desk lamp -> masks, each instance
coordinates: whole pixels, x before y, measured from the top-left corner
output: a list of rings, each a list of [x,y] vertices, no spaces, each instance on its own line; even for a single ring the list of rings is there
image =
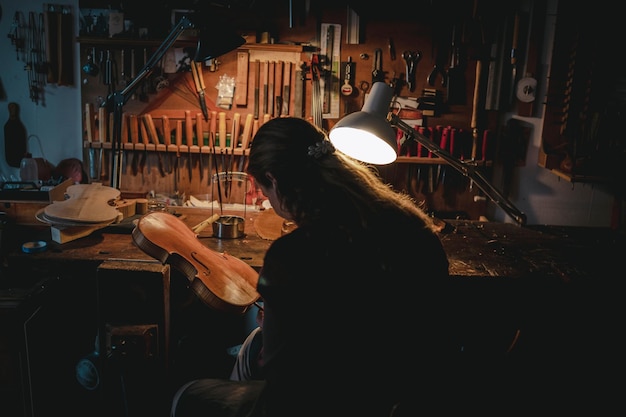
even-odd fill
[[[393,96],[393,88],[384,82],[374,83],[361,111],[349,114],[337,122],[329,133],[329,139],[337,149],[350,156],[366,163],[381,165],[388,164],[396,160],[398,144],[393,126],[405,133],[400,147],[408,141],[414,141],[418,142],[435,156],[443,159],[451,166],[463,175],[467,177],[495,203],[520,225],[525,225],[527,216],[514,205],[479,172],[475,161],[460,160],[417,131],[405,122],[396,114],[390,110]]]
[[[111,186],[120,190],[122,169],[122,127],[123,107],[144,79],[151,74],[156,66],[163,57],[167,51],[184,31],[196,27],[187,16],[183,16],[139,72],[135,78],[128,83],[124,89],[111,93],[102,105],[108,108],[109,113],[113,113],[113,124],[111,178]],[[244,38],[229,31],[221,23],[211,27],[204,25],[199,28],[199,37],[193,62],[201,62],[218,57],[246,43]],[[205,99],[202,95],[199,100]]]

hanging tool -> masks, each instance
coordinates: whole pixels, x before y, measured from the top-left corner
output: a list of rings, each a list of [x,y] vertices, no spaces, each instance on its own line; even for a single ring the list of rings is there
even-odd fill
[[[249,149],[248,149],[251,139],[253,135],[252,131],[253,123],[253,119],[248,114],[244,124],[244,128],[241,141],[242,155],[240,160],[239,171],[243,172],[245,165],[245,161],[246,157],[249,153]]]
[[[133,157],[131,165],[131,171],[133,176],[137,175],[139,170],[138,165],[139,158],[137,145],[139,138],[139,128],[137,116],[136,114],[130,114],[129,117],[130,132],[130,136],[133,152]]]
[[[296,79],[294,91],[294,116],[304,118],[305,114],[306,104],[305,102],[306,98],[306,89],[307,79],[306,75],[309,69],[306,62],[302,62],[299,68],[296,72]],[[264,111],[264,114],[267,114],[267,111]],[[264,85],[264,89],[266,88]]]
[[[229,167],[227,166],[225,153],[228,153],[228,146],[226,136],[227,136],[226,129],[226,112],[218,112],[218,130],[220,150],[221,155],[222,167],[224,171],[225,187],[225,197],[228,197],[228,192],[230,188],[228,183],[231,179],[229,176]]]
[[[283,89],[283,93],[282,114],[287,116],[290,115],[291,86],[292,70],[292,63],[286,61],[284,64]]]
[[[192,150],[193,144],[194,129],[193,124],[193,119],[190,110],[184,110],[185,120],[185,135],[187,156],[188,180],[191,181],[194,167]]]
[[[175,191],[179,191],[178,187],[180,184],[180,169],[181,149],[183,146],[182,142],[183,130],[183,120],[177,120],[176,123],[175,139],[176,149],[175,177]]]
[[[391,62],[396,60],[396,51],[394,42],[392,38],[389,38],[388,41],[388,48]]]
[[[361,94],[361,109],[363,106],[365,101],[366,93],[368,92],[370,87],[370,83],[367,81],[364,80],[360,82],[359,87]]]
[[[260,60],[256,59],[254,65],[254,74],[255,78],[254,91],[254,119],[258,119],[259,115],[260,97],[260,74],[261,76]]]
[[[406,81],[409,91],[414,92],[415,90],[415,77],[416,67],[422,55],[420,51],[404,51],[402,56],[405,61],[406,65]]]
[[[142,117],[143,117],[143,122],[145,126],[148,136],[154,147],[154,150],[157,155],[158,159],[158,169],[161,177],[165,177],[166,174],[165,171],[163,158],[160,149],[160,143],[158,138],[158,134],[155,127],[153,119],[149,113],[145,113]]]
[[[515,11],[512,38],[511,50],[510,54],[511,76],[511,80],[509,92],[509,100],[507,104],[510,105],[514,102],[515,94],[515,87],[517,75],[518,47],[519,30],[520,20],[520,15],[519,11]]]
[[[275,64],[274,94],[275,100],[275,116],[281,116],[283,108],[283,89],[284,67],[284,61],[278,60]]]
[[[191,65],[192,75],[198,96],[200,108],[204,117],[205,121],[208,122],[209,118],[205,94],[205,87],[204,80],[202,72],[202,62],[197,62],[192,60]]]
[[[335,28],[332,24],[327,26],[326,41],[325,62],[323,62],[324,66],[323,89],[324,96],[323,97],[323,113],[330,113],[331,109],[331,90],[333,73],[332,75],[335,37]]]
[[[276,65],[275,61],[270,61],[268,64],[268,74],[267,97],[267,112],[273,117],[275,116],[274,101],[274,89],[275,69],[275,65]]]
[[[167,115],[163,115],[162,118],[163,132],[164,142],[166,149],[168,160],[168,174],[171,174],[173,170],[173,155],[176,151],[176,145],[172,143],[171,132],[171,126],[169,117]]]
[[[341,88],[341,93],[344,97],[344,114],[348,114],[350,112],[349,105],[350,101],[349,98],[353,95],[354,89],[352,84],[353,80],[352,74],[354,73],[354,67],[355,65],[352,61],[352,56],[348,56],[348,61],[345,65],[344,74],[344,83]]]
[[[95,117],[93,104],[86,102],[84,115],[85,135],[88,145],[87,154],[88,152],[89,178],[92,180],[97,180],[99,176],[99,172],[97,172],[95,150],[93,147],[93,140],[95,133]],[[11,127],[11,123],[7,123],[5,126],[5,145],[9,148],[5,148],[5,152],[7,150],[12,151],[11,142],[16,139],[15,130]],[[10,152],[7,152],[7,162],[12,166],[19,166],[18,156],[13,157]],[[23,146],[23,151],[19,154],[23,156],[26,150],[26,146]],[[9,109],[15,111],[15,107],[10,105]],[[18,131],[23,130],[19,128],[19,122],[18,124]],[[13,163],[12,161],[12,156],[15,160]],[[15,115],[10,115],[10,117],[15,117]]]
[[[375,51],[375,57],[373,62],[372,79],[372,84],[376,82],[384,82],[385,78],[385,75],[382,69],[382,49],[378,48]]]
[[[203,155],[202,151],[204,140],[203,114],[197,112],[196,117],[196,125],[195,123],[196,131],[196,141],[197,143],[194,147],[194,152],[197,152],[197,156],[199,165],[199,177],[201,182],[204,177],[204,168]]]
[[[464,60],[461,59],[461,50],[458,44],[456,26],[454,24],[452,34],[451,55],[448,73],[447,100],[448,104],[466,104],[466,89]]]
[[[445,67],[448,57],[447,45],[442,34],[445,29],[445,25],[441,25],[436,28],[437,32],[433,46],[435,58],[435,63],[433,68],[427,77],[427,83],[431,86],[435,86],[438,78],[441,78],[441,87],[446,87],[448,80],[448,74]]]
[[[261,64],[261,70],[260,70],[262,78],[261,82],[262,84],[262,110],[263,114],[268,114],[268,88],[269,66],[269,61],[262,61]]]

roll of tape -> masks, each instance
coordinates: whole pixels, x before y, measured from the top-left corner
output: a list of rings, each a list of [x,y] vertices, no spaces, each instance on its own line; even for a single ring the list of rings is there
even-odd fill
[[[34,241],[30,242],[27,242],[22,245],[22,251],[25,253],[37,253],[45,251],[47,247],[47,243],[44,241]]]

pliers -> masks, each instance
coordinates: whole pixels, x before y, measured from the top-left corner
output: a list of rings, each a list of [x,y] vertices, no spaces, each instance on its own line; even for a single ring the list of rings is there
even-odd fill
[[[436,62],[434,66],[427,78],[428,85],[435,86],[435,82],[439,74],[441,77],[441,86],[446,88],[448,79],[448,74],[444,67]]]

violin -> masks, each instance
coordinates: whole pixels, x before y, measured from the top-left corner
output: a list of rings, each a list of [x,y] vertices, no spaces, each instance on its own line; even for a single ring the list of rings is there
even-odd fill
[[[150,212],[141,217],[132,232],[133,241],[142,251],[165,264],[169,264],[183,273],[189,280],[192,291],[208,306],[221,311],[239,314],[245,313],[260,297],[256,289],[258,274],[251,266],[238,258],[212,250],[201,243],[197,234],[176,216],[167,212]]]
[[[119,214],[115,202],[120,198],[120,191],[114,188],[95,183],[93,184],[75,184],[67,187],[65,194],[65,200],[61,201],[56,201],[45,207],[44,212],[47,218],[55,220],[59,222],[68,221],[87,224],[109,224],[115,220]]]

